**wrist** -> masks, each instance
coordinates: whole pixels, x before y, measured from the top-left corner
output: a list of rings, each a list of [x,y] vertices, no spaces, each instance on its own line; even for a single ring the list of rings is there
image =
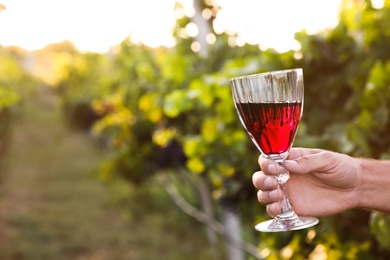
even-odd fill
[[[358,172],[360,180],[359,184],[356,190],[357,207],[370,210],[374,210],[386,212],[390,212],[390,206],[388,205],[388,201],[390,197],[390,179],[387,172],[390,167],[390,161],[386,161],[367,159],[357,159],[360,166]]]

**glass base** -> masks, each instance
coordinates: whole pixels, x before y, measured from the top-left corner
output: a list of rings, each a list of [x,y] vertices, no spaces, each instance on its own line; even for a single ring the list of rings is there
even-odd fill
[[[319,221],[317,218],[313,217],[298,217],[291,219],[286,220],[275,217],[277,218],[266,221],[260,223],[255,226],[256,231],[267,232],[280,232],[298,230],[311,227],[317,224]]]

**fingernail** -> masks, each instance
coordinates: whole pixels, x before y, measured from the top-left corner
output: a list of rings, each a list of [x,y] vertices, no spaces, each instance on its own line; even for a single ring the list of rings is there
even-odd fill
[[[278,200],[279,198],[279,194],[278,190],[273,190],[269,193],[269,197],[273,200]]]
[[[264,182],[264,184],[266,187],[267,188],[271,188],[275,187],[275,178],[271,177],[267,177]]]
[[[275,203],[274,203],[270,205],[269,208],[269,209],[272,214],[272,215],[276,215],[276,207]]]
[[[274,164],[270,164],[269,163],[268,168],[269,173],[273,174],[277,174],[277,168]]]

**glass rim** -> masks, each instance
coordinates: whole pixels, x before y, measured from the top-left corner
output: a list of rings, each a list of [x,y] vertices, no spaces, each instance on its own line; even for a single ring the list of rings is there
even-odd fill
[[[274,71],[262,72],[251,74],[234,77],[229,79],[230,82],[236,80],[247,78],[252,78],[256,77],[269,75],[283,73],[287,73],[296,71],[300,71],[303,72],[303,69],[301,68],[294,68],[290,69],[276,70]]]

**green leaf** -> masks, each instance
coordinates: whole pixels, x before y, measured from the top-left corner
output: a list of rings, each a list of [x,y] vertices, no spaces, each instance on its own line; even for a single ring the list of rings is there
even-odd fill
[[[370,228],[372,232],[381,246],[382,247],[388,249],[390,249],[390,216],[377,212],[375,212],[371,214],[370,224]]]
[[[210,142],[216,139],[219,133],[218,128],[218,121],[213,118],[209,118],[205,119],[202,125],[201,130],[202,137],[205,141]]]
[[[164,102],[163,109],[164,113],[169,117],[176,117],[181,113],[187,111],[191,106],[188,99],[187,94],[185,90],[175,90],[169,94],[164,98]]]
[[[192,172],[197,173],[199,174],[204,172],[206,167],[201,159],[202,158],[196,157],[192,157],[194,158],[190,158],[186,163],[187,168]]]
[[[202,143],[202,139],[198,137],[190,137],[186,139],[184,143],[184,150],[185,154],[189,157],[193,157],[199,154],[201,149],[203,145]]]

